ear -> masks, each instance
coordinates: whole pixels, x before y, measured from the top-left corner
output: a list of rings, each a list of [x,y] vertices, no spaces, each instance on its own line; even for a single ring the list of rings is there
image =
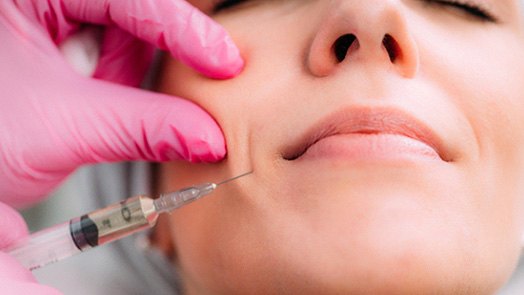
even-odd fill
[[[176,255],[175,246],[171,236],[170,221],[169,219],[170,217],[169,213],[160,215],[156,225],[153,230],[153,232],[150,237],[150,241],[152,246],[156,248],[166,255],[167,258],[171,261],[175,261]]]

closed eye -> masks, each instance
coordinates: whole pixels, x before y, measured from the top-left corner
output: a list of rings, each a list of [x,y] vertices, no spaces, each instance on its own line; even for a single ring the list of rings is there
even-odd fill
[[[428,4],[446,6],[452,8],[458,9],[468,14],[469,15],[484,21],[494,22],[498,22],[496,18],[485,8],[479,5],[474,3],[473,0],[425,0]]]
[[[224,10],[228,9],[240,4],[249,1],[247,0],[221,0],[216,3],[213,9],[213,13],[217,13]]]

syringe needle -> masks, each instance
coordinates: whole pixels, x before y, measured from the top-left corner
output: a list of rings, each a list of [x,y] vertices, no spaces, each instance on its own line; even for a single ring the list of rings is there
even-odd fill
[[[253,171],[251,171],[246,173],[227,179],[222,181],[218,183],[215,184],[218,186],[219,186],[226,183],[233,181],[237,179],[248,175],[253,173]]]
[[[181,207],[203,197],[204,196],[209,194],[217,188],[218,186],[237,179],[244,176],[248,175],[252,173],[252,171],[225,180],[217,184],[213,183],[206,183],[186,188],[173,192],[163,194],[157,199],[154,202],[156,210],[159,213],[169,212],[173,210]]]

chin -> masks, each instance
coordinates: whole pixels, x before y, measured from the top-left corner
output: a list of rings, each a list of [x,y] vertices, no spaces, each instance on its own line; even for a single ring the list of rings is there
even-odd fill
[[[281,187],[276,184],[271,185],[276,191],[266,190],[254,199],[266,199],[267,203],[258,203],[257,216],[263,217],[249,228],[257,228],[249,238],[248,248],[262,250],[258,252],[248,251],[241,261],[246,262],[237,267],[246,275],[245,269],[253,267],[248,273],[257,278],[252,290],[263,290],[257,294],[494,294],[509,276],[516,260],[512,251],[502,254],[503,249],[489,246],[491,240],[482,229],[483,223],[479,219],[474,208],[463,205],[474,193],[460,187],[459,182],[444,187],[431,176],[423,177],[419,174],[403,174],[397,172],[394,177],[385,178],[383,173],[375,173],[373,177],[361,175],[357,183],[342,180],[348,177],[330,177],[316,183],[312,182],[294,187],[287,182]],[[448,182],[447,177],[442,177],[439,181]],[[234,253],[241,253],[243,249],[236,249]],[[254,279],[247,277],[242,280],[250,281]]]
[[[345,235],[354,235],[354,233],[340,231],[338,237],[318,235],[299,237],[296,241],[284,240],[280,237],[272,242],[280,245],[266,247],[266,252],[256,258],[253,264],[237,266],[242,275],[234,277],[235,283],[229,294],[444,294],[493,294],[505,281],[505,276],[497,276],[493,269],[487,269],[482,257],[473,251],[468,251],[456,244],[447,244],[433,237],[420,235],[407,237],[403,234],[396,238],[390,237],[386,238],[366,235],[359,242],[357,237],[345,239]],[[484,278],[486,273],[495,274]],[[255,258],[244,258],[250,260]]]
[[[256,259],[238,268],[242,269],[250,268],[254,277],[241,279],[248,281],[257,281],[257,286],[249,286],[249,290],[263,290],[257,294],[477,294],[493,294],[498,287],[502,285],[509,275],[508,269],[494,270],[501,265],[494,262],[492,258],[477,249],[472,237],[464,237],[454,228],[441,227],[429,218],[417,218],[416,214],[401,218],[397,215],[372,221],[367,220],[364,225],[353,219],[339,220],[339,224],[327,223],[315,223],[281,225],[273,229],[265,229],[261,232],[269,234],[267,242],[256,243],[259,249],[264,249],[262,253],[250,254],[249,260],[253,259],[253,255],[258,255]],[[485,277],[485,273],[491,273],[490,277]]]

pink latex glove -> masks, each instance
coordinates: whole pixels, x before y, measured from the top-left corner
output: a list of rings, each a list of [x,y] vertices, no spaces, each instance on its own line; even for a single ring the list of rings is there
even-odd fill
[[[47,286],[39,285],[30,272],[21,266],[11,257],[4,253],[0,253],[0,285],[2,294],[17,295],[29,294],[36,295],[57,295],[61,293]],[[27,235],[27,228],[21,216],[15,211],[4,204],[0,203],[0,234],[0,249],[4,248],[19,239]]]
[[[164,161],[178,159],[193,161],[217,161],[225,156],[225,143],[221,132],[215,121],[199,107],[185,100],[102,81],[103,79],[134,86],[141,80],[153,54],[153,47],[142,41],[170,51],[175,57],[210,77],[225,78],[236,75],[244,65],[238,51],[223,29],[206,16],[183,0],[0,0],[0,201],[18,207],[33,204],[51,191],[78,167],[82,164],[131,160]],[[66,62],[56,46],[87,23],[105,27],[101,57],[95,75],[99,80],[79,76]]]

